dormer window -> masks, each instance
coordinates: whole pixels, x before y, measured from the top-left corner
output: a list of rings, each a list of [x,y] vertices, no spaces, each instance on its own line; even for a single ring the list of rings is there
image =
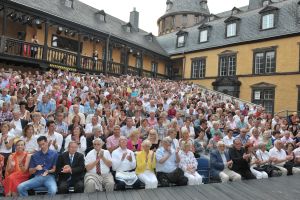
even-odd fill
[[[265,30],[272,29],[276,27],[276,23],[278,15],[278,8],[276,7],[271,6],[267,6],[258,13],[261,14],[261,24],[260,26],[261,30]]]
[[[199,43],[201,43],[208,42],[209,38],[209,34],[211,27],[212,26],[204,24],[202,25],[198,28],[199,30]]]
[[[176,35],[177,35],[176,47],[178,48],[183,47],[185,46],[188,33],[188,32],[180,30]]]
[[[132,25],[129,23],[125,24],[127,25],[123,25],[123,27],[124,31],[130,33],[132,30]]]
[[[263,2],[263,7],[264,7],[270,4],[272,2],[270,0],[266,0],[264,1]]]
[[[150,42],[153,42],[153,34],[152,33],[148,33],[150,34],[146,35],[146,39]]]
[[[235,15],[241,12],[241,10],[235,7],[232,9],[232,11],[231,15]]]
[[[105,14],[104,10],[100,10],[102,11],[98,11],[96,14],[96,15],[100,22],[106,22],[106,12]]]
[[[177,37],[177,47],[184,47],[185,45],[185,36],[183,35],[181,35]]]
[[[263,30],[267,29],[274,28],[274,14],[268,14],[263,16],[262,17],[262,28]]]
[[[168,11],[172,8],[173,4],[174,3],[170,0],[169,0],[165,3],[167,4],[167,9],[166,10]]]
[[[209,19],[207,20],[212,21],[220,18],[216,15],[212,14],[210,14],[209,17]]]
[[[231,24],[227,24],[226,31],[226,37],[233,37],[237,35],[237,28],[236,30],[237,24],[235,23],[229,23]]]
[[[230,37],[234,37],[238,35],[238,27],[240,19],[240,18],[232,16],[230,17],[224,21],[226,24],[225,36],[228,38]]]
[[[64,4],[66,7],[73,8],[73,0],[65,0],[65,3]]]

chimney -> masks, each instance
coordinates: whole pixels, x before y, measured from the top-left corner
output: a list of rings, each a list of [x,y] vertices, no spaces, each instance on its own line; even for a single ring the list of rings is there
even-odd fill
[[[139,12],[137,12],[135,7],[134,7],[132,12],[130,12],[130,23],[135,31],[139,31]]]
[[[262,7],[262,0],[249,0],[249,4],[248,9],[251,10],[257,9]]]

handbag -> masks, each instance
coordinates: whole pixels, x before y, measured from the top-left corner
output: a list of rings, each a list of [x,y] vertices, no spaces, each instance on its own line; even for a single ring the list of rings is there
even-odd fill
[[[294,162],[290,161],[287,161],[284,165],[283,167],[287,169],[287,175],[293,175],[293,172]]]

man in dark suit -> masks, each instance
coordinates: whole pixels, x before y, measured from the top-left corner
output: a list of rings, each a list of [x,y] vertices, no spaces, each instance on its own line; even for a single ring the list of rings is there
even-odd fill
[[[237,138],[236,138],[233,143],[233,147],[229,149],[229,154],[230,158],[233,162],[232,166],[232,170],[240,174],[243,178],[248,179],[256,179],[256,178],[252,173],[250,170],[250,164],[249,166],[251,159],[251,155],[246,153],[244,148],[242,147],[242,143],[241,139]]]
[[[220,141],[217,143],[217,147],[218,149],[211,152],[210,156],[210,160],[211,170],[212,177],[216,178],[220,178],[223,183],[226,182],[230,181],[228,180],[236,181],[241,180],[241,175],[231,170],[231,169],[233,162],[230,158],[228,153],[229,152],[225,151],[225,145],[223,141]]]
[[[78,146],[77,142],[71,141],[68,147],[68,151],[60,155],[57,162],[56,172],[58,176],[58,193],[62,194],[70,192],[69,191],[69,187],[74,187],[74,192],[77,193],[82,193],[84,190],[84,183],[83,183],[85,172],[84,158],[83,154],[77,152]]]

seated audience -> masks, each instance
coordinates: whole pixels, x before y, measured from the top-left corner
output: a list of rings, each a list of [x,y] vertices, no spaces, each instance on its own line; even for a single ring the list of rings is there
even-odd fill
[[[198,185],[202,184],[202,177],[198,174],[197,169],[198,163],[194,155],[191,151],[193,143],[189,141],[187,142],[182,142],[181,146],[181,150],[179,152],[180,159],[179,166],[184,172],[184,176],[188,178],[188,185]]]
[[[81,126],[78,126],[74,127],[70,135],[68,135],[65,139],[65,141],[64,148],[66,152],[68,150],[68,146],[71,141],[75,141],[78,145],[77,151],[80,153],[85,154],[85,152],[87,148],[87,143],[86,139],[84,135],[84,131],[82,127]]]
[[[225,149],[225,144],[222,140],[217,143],[217,150],[212,151],[210,154],[210,159],[211,171],[212,177],[216,178],[217,180],[219,177],[224,184],[230,180],[235,181],[240,181],[241,179],[241,175],[232,170],[233,162],[230,157],[228,152]]]
[[[25,142],[21,140],[18,140],[15,145],[16,147],[16,152],[11,154],[8,159],[8,160],[5,172],[5,178],[3,182],[5,196],[12,196],[16,197],[17,195],[17,188],[19,184],[23,182],[28,180],[30,175],[28,169],[31,156],[31,155],[26,152],[25,149]]]
[[[28,190],[35,189],[42,187],[46,187],[48,195],[52,196],[56,194],[57,190],[57,185],[55,179],[56,164],[58,155],[56,151],[49,149],[49,145],[46,136],[40,136],[37,140],[39,147],[41,150],[34,153],[31,157],[30,163],[29,166],[29,173],[34,177],[30,179],[29,180],[22,183],[17,187],[19,195],[22,197],[28,196]]]
[[[187,185],[189,179],[184,176],[184,171],[178,167],[179,161],[180,163],[179,149],[174,150],[171,146],[171,138],[165,137],[162,141],[162,146],[157,149],[156,154],[156,167],[157,177],[162,186],[168,186],[171,184],[169,183],[175,184],[180,186],[185,185]]]
[[[136,189],[140,187],[140,182],[134,170],[135,170],[136,166],[136,161],[134,153],[131,150],[127,149],[127,138],[123,136],[121,136],[119,140],[119,147],[112,152],[112,168],[114,172],[115,170],[115,175],[116,189],[119,190],[125,190],[126,186],[131,186]]]
[[[83,154],[79,153],[78,152],[79,144],[75,141],[70,141],[67,147],[67,151],[60,155],[59,155],[56,167],[56,172],[58,180],[58,193],[63,194],[65,194],[69,192],[69,187],[74,187],[74,192],[77,193],[82,193],[84,190],[83,178],[85,173],[84,158]]]
[[[136,173],[138,176],[139,180],[145,184],[145,189],[150,189],[157,188],[158,184],[158,180],[157,179],[154,171],[156,167],[156,161],[155,152],[151,150],[150,149],[152,145],[150,141],[148,140],[144,140],[142,144],[142,151],[137,152],[136,157],[136,165],[137,163],[136,169]]]

